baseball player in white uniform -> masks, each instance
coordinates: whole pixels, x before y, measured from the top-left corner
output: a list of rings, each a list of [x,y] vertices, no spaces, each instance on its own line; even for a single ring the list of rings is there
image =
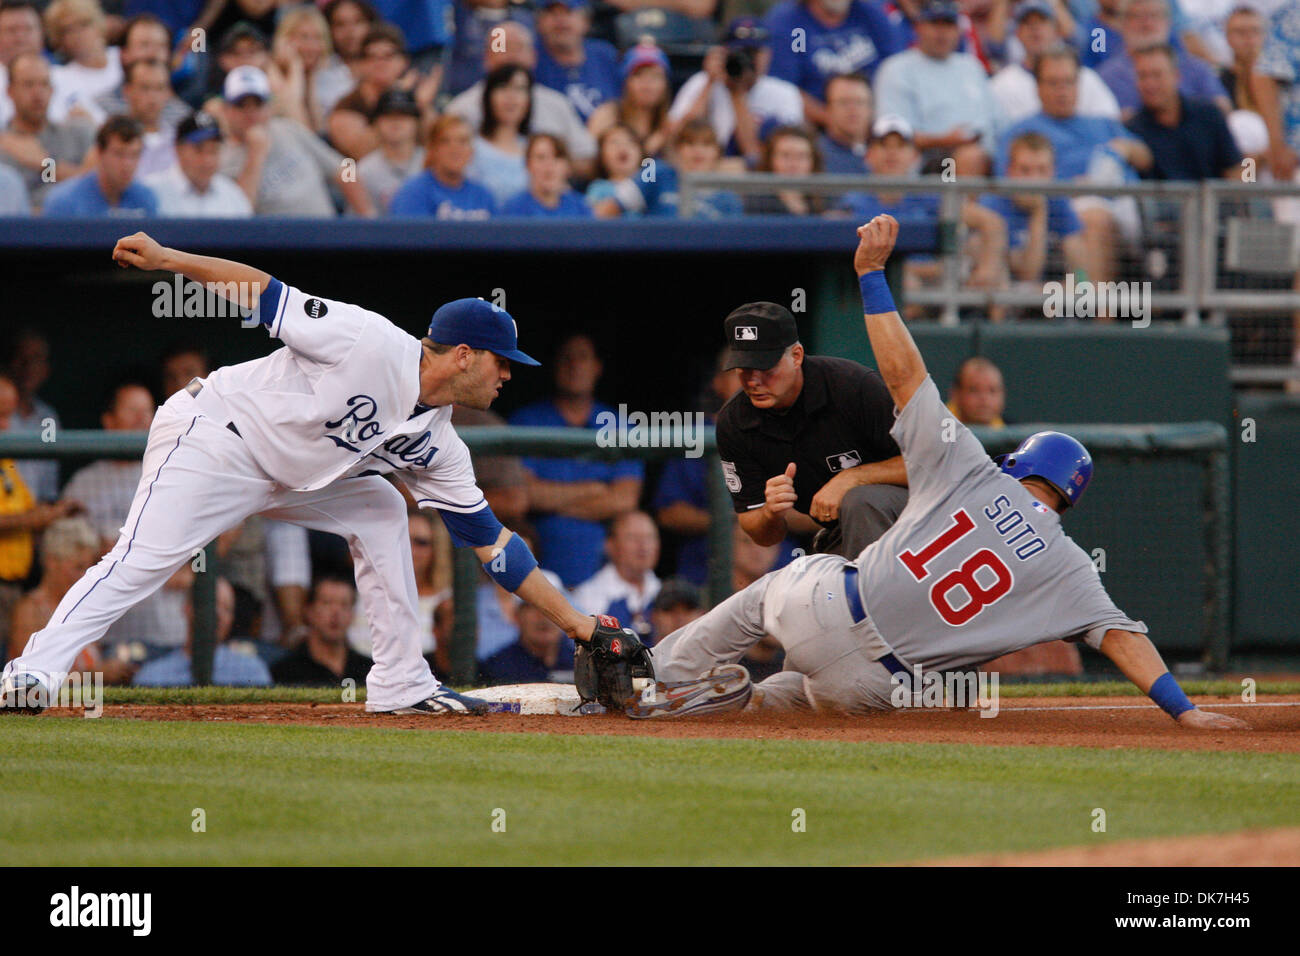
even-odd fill
[[[1058,516],[1079,499],[1092,473],[1091,457],[1077,440],[1058,432],[1037,432],[999,464],[990,459],[976,438],[947,411],[917,348],[894,307],[882,270],[897,237],[898,222],[886,214],[861,227],[854,266],[861,280],[865,319],[872,349],[895,404],[896,420],[891,432],[902,451],[911,490],[908,503],[893,527],[852,561],[830,554],[809,556],[769,574],[657,644],[653,652],[657,680],[626,713],[635,718],[657,718],[745,707],[814,708],[858,712],[895,707],[895,688],[912,685],[916,667],[937,672],[967,668],[1036,643],[1062,638],[1080,639],[1104,655],[1183,727],[1225,729],[1246,728],[1242,720],[1198,709],[1186,697],[1146,635],[1146,627],[1114,607],[1088,555],[1064,534]],[[785,650],[788,669],[751,688],[747,672],[735,662],[766,633],[778,638]]]
[[[58,689],[79,651],[96,640],[129,608],[155,591],[202,547],[253,513],[340,535],[347,540],[372,638],[374,663],[366,679],[368,711],[430,714],[483,712],[487,705],[440,686],[421,654],[416,591],[404,497],[383,475],[395,472],[421,507],[437,509],[457,546],[472,547],[488,573],[598,655],[603,641],[617,636],[616,650],[637,642],[613,620],[581,615],[544,577],[526,544],[496,520],[476,484],[467,447],[450,425],[453,402],[486,410],[511,376],[510,363],[540,364],[518,349],[516,325],[508,313],[478,299],[459,299],[436,310],[426,339],[416,339],[377,314],[357,306],[307,295],[250,266],[164,248],[143,232],[118,240],[112,258],[124,267],[177,272],[206,285],[252,313],[283,346],[266,357],[219,369],[172,395],[153,419],[137,492],[115,547],[66,594],[46,627],[32,635],[21,656],[7,663],[0,681],[0,706],[38,712]]]

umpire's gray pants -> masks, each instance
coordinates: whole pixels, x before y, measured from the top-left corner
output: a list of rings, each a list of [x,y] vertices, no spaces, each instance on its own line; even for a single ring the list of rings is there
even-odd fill
[[[838,522],[820,536],[815,545],[815,551],[834,554],[853,560],[868,546],[880,538],[897,520],[908,500],[908,489],[897,485],[876,484],[853,487],[844,496],[840,505]]]
[[[768,633],[779,640],[786,652],[785,670],[759,683],[762,707],[779,709],[810,708],[856,712],[890,708],[891,674],[877,660],[890,650],[877,633],[869,617],[854,624],[845,598],[843,569],[848,562],[838,555],[823,554],[801,557],[784,568],[768,574],[726,600],[700,618],[670,634],[652,648],[657,680],[692,680],[718,664],[738,662],[747,649]]]

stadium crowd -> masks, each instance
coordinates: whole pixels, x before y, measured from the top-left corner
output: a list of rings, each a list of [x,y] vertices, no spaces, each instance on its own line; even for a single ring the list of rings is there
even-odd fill
[[[251,0],[2,0],[0,12],[0,214],[60,216],[395,216],[471,220],[500,216],[599,218],[679,215],[678,172],[990,176],[1076,180],[1098,185],[1098,195],[1051,201],[1035,195],[972,197],[962,219],[969,228],[972,286],[1033,277],[1052,256],[1100,281],[1114,276],[1116,249],[1143,227],[1134,202],[1105,197],[1105,186],[1141,178],[1191,181],[1222,177],[1257,179],[1294,180],[1300,143],[1300,0],[670,0],[655,4],[649,17],[641,0],[426,0],[331,0],[320,4]],[[836,198],[791,191],[740,196],[726,190],[701,193],[688,215],[712,219],[743,214],[861,216],[880,211],[933,219],[938,196],[860,192]]]

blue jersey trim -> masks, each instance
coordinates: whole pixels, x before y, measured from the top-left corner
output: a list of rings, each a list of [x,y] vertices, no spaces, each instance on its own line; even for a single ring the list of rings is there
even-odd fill
[[[483,508],[474,512],[466,513],[437,509],[456,547],[481,547],[495,544],[503,527],[486,503]]]
[[[283,284],[277,279],[272,278],[266,289],[260,296],[258,307],[258,317],[259,323],[267,327],[272,335],[277,335],[281,308],[286,297]]]

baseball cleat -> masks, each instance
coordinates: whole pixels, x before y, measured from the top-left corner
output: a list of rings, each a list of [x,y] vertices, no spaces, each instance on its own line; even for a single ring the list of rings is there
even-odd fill
[[[456,715],[484,715],[493,709],[489,702],[460,694],[444,686],[440,686],[429,696],[411,705],[379,713],[399,715],[425,715],[429,716]]]
[[[9,711],[14,713],[39,714],[49,705],[49,694],[47,688],[35,677],[29,674],[14,674],[0,680],[0,711]]]
[[[625,710],[626,716],[635,719],[668,718],[742,709],[749,701],[753,693],[753,685],[748,671],[738,663],[717,666],[695,680],[668,682],[657,682],[646,687],[639,698]]]

